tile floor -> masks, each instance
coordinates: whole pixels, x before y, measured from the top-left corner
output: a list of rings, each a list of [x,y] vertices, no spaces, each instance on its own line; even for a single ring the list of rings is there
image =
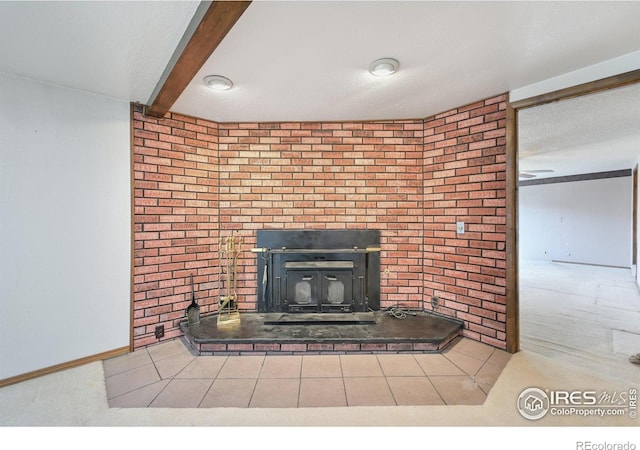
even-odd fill
[[[232,407],[240,408],[327,407],[394,405],[483,405],[488,393],[511,356],[507,352],[464,338],[459,338],[442,354],[274,355],[211,356],[193,356],[180,339],[148,347],[129,354],[105,360],[103,364],[109,404],[112,408],[140,407],[205,408]]]

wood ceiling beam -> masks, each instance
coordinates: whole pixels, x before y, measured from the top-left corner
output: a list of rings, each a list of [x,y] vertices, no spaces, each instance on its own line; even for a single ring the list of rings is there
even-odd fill
[[[181,94],[247,8],[252,1],[215,1],[203,3],[201,12],[197,11],[193,20],[183,39],[187,42],[180,42],[172,59],[173,64],[170,63],[149,101],[149,105],[146,110],[146,114],[153,117],[163,117],[170,109]],[[198,23],[193,24],[197,21],[198,16],[202,16]],[[189,37],[189,31],[193,31]]]

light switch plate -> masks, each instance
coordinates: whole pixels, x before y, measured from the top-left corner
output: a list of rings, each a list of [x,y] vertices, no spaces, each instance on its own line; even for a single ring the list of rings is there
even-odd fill
[[[456,225],[456,230],[457,234],[464,234],[465,232],[465,226],[464,222],[457,222]]]

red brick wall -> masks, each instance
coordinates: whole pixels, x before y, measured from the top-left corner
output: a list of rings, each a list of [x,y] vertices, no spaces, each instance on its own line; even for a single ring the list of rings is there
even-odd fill
[[[505,349],[506,299],[506,165],[506,94],[459,108],[425,119],[424,128],[424,283],[425,307],[465,321],[465,336]],[[465,234],[458,234],[455,227],[458,221],[465,223]],[[439,299],[439,307],[431,307],[433,295]]]
[[[164,325],[167,339],[181,335],[177,326],[191,301],[189,276],[193,274],[197,300],[203,314],[211,311],[217,278],[218,202],[218,153],[217,146],[218,124],[170,113],[163,119],[155,119],[142,115],[141,107],[135,106],[133,116],[134,224],[134,265],[133,308],[134,346],[139,347],[157,342],[154,333],[156,325]]]
[[[157,341],[153,333],[157,324],[165,324],[166,339],[179,335],[178,324],[191,300],[188,275],[193,274],[202,315],[217,309],[218,240],[233,234],[244,239],[239,265],[239,307],[246,311],[256,310],[257,295],[256,255],[250,252],[259,229],[340,229],[369,228],[381,230],[381,307],[401,304],[413,308],[430,309],[433,294],[440,298],[441,306],[435,310],[465,320],[467,336],[504,348],[505,146],[505,95],[422,120],[339,123],[215,123],[170,113],[163,119],[146,118],[139,110],[134,113],[135,254],[134,269],[134,340],[136,348]],[[455,236],[455,221],[467,222],[466,235]]]
[[[422,194],[422,142],[423,124],[421,120],[369,123],[297,123],[219,124],[220,180],[220,224],[223,235],[228,235],[233,230],[244,239],[247,249],[255,245],[256,229],[357,229],[372,228],[381,230],[381,265],[390,271],[382,275],[381,304],[387,306],[398,301],[414,307],[421,307],[422,293],[421,264]],[[257,299],[256,255],[244,252],[240,279],[245,287],[239,291],[246,309],[255,310]]]

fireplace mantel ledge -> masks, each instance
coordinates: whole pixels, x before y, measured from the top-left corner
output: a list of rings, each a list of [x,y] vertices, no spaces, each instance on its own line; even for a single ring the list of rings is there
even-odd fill
[[[273,253],[360,253],[381,252],[381,247],[369,247],[362,249],[356,247],[352,248],[342,249],[325,248],[319,249],[309,249],[289,248],[283,247],[275,249],[267,248],[252,248],[250,252],[257,253],[264,253],[268,252]]]

